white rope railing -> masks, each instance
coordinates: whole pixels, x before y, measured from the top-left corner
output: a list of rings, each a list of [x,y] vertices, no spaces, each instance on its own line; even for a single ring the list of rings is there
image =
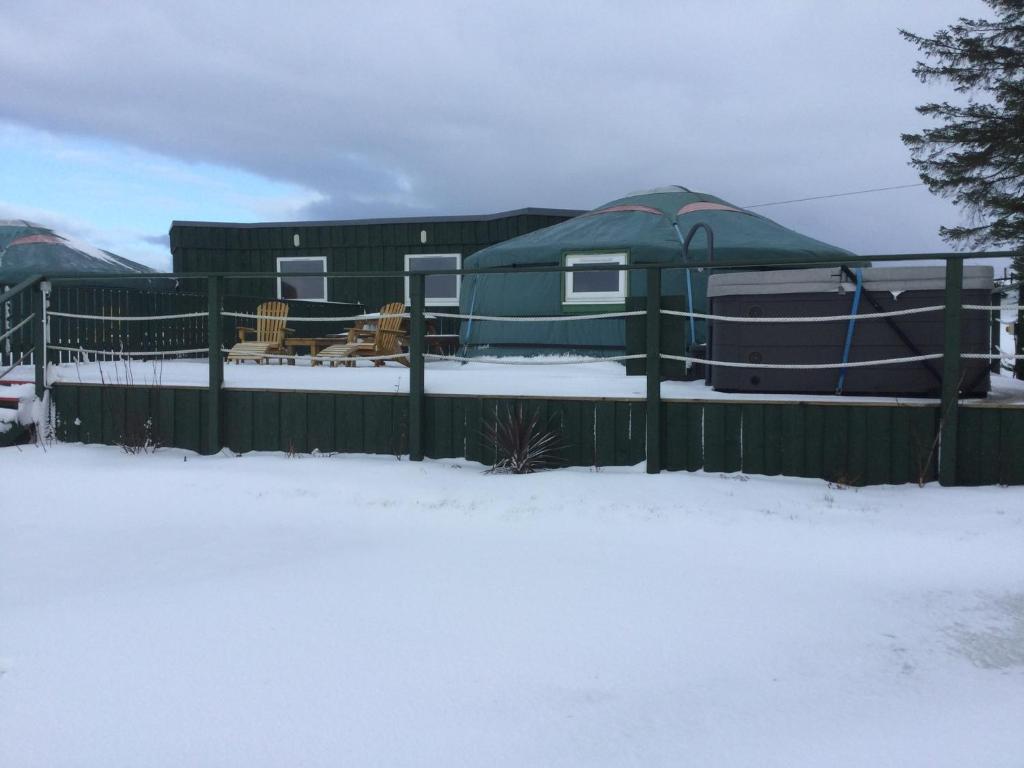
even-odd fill
[[[931,306],[901,310],[850,315],[841,315],[794,317],[790,316],[780,317],[715,315],[715,314],[662,309],[661,313],[666,315],[725,322],[748,323],[804,323],[848,321],[852,319],[858,321],[919,314],[945,310],[943,305]]]
[[[663,353],[658,355],[663,359],[714,366],[757,369],[804,370],[850,368],[887,365],[939,359],[943,357],[942,353],[842,363],[790,364],[708,360],[704,358],[674,355]],[[569,357],[562,359],[518,359],[458,356],[424,353],[424,360],[507,365],[568,365],[626,361],[646,358],[647,354],[640,354],[598,357]],[[67,352],[112,357],[129,357],[166,356],[207,353],[209,348],[201,348],[139,352],[130,352],[118,350],[105,350],[49,345],[48,349]],[[279,353],[269,353],[260,356],[266,359],[308,359],[313,362],[382,361],[405,359],[409,357],[408,353],[370,356],[330,356],[324,357]],[[960,358],[969,359],[1013,361],[1024,360],[1024,355],[965,353]],[[221,353],[230,353],[230,348],[223,348]],[[14,368],[30,353],[25,353]]]
[[[937,312],[945,309],[944,305],[929,306],[871,313],[797,317],[760,317],[721,315],[681,310],[660,309],[662,315],[726,322],[749,323],[795,323],[838,322],[852,320],[862,321]],[[524,323],[533,322],[577,322],[581,321],[646,316],[647,310],[636,310],[619,312],[549,316],[499,316],[436,312],[425,313],[428,319],[443,318],[463,320]],[[48,311],[50,317],[113,322],[135,322],[208,317],[208,311],[160,315],[138,316],[97,315],[55,311]],[[407,312],[396,314],[365,314],[324,317],[309,317],[288,315],[283,318],[286,322],[348,322],[397,318],[408,319],[412,316]],[[969,305],[963,305],[963,310],[994,312],[1018,312],[1024,310],[1024,305]],[[242,312],[222,311],[221,316],[248,319],[282,320],[281,316]]]
[[[806,316],[762,317],[720,315],[679,310],[660,309],[661,313],[666,315],[725,322],[748,323],[801,323],[855,321],[882,319],[941,311],[945,311],[945,305],[930,306],[889,311],[868,313],[821,316]],[[1018,311],[1022,310],[1022,305],[978,305],[970,304],[961,306],[963,309],[989,312]]]
[[[1019,312],[1024,311],[1024,305],[981,305],[965,304],[962,309],[994,312],[995,311],[1006,311]]]
[[[393,314],[364,314],[348,316],[326,317],[279,316],[261,315],[254,313],[235,312],[223,311],[222,316],[249,319],[282,320],[289,322],[346,322],[362,320],[377,320],[387,318],[410,318],[410,313]],[[435,313],[427,313],[428,318]]]
[[[454,313],[430,312],[429,314],[435,317],[479,321],[521,322],[569,322],[587,320],[622,318],[628,317],[646,315],[646,310],[590,314],[582,314],[551,316],[503,316],[471,315]]]
[[[660,309],[661,315],[734,323],[814,323],[874,320],[944,311],[944,304],[872,313],[798,317],[760,317],[721,315],[680,310]],[[903,364],[941,359],[944,354],[938,353],[844,363],[759,363],[713,360],[697,357],[661,353],[662,359],[703,365],[753,369],[800,370],[840,369]],[[573,322],[646,316],[647,310],[551,316],[499,316],[438,312],[425,313],[427,319],[446,318],[458,320],[524,323],[537,322]],[[646,354],[621,355],[604,357],[569,357],[562,359],[513,359],[430,354],[426,353],[423,359],[433,361],[468,362],[501,365],[565,365],[628,361],[647,358]],[[330,317],[274,316],[243,312],[223,311],[223,316],[256,320],[284,320],[288,322],[348,322],[381,320],[385,318],[410,319],[410,313],[375,313]],[[126,358],[194,355],[208,352],[208,348],[130,352],[50,345],[50,349],[63,352]],[[198,312],[144,316],[95,315],[54,311],[49,316],[72,319],[126,322],[185,319],[208,317],[209,312]],[[409,353],[363,356],[308,356],[313,362],[371,362],[409,359]],[[1021,311],[1024,305],[966,304],[963,310],[991,312]],[[984,354],[969,353],[961,355],[962,359],[1014,361],[1024,359],[1024,355]],[[260,358],[293,361],[307,356],[285,353],[268,353]],[[31,321],[33,314],[0,337],[0,342]]]
[[[645,359],[647,354],[640,354],[604,357],[590,357],[548,360],[519,360],[503,358],[489,358],[454,356],[450,356],[431,354],[424,354],[424,359],[438,361],[466,362],[505,365],[564,365],[585,364],[607,362],[617,362],[636,359]]]
[[[1024,360],[1024,355],[1006,354],[965,353],[960,358],[969,359],[980,359],[1010,361]]]
[[[663,359],[714,366],[754,369],[809,370],[852,368],[889,365],[939,359],[943,357],[942,353],[854,362],[840,363],[783,364],[724,361],[710,360],[695,357],[671,355],[663,353],[659,355]]]
[[[68,313],[57,311],[48,311],[47,315],[51,317],[60,317],[72,319],[93,320],[120,322],[131,322],[195,318],[208,316],[208,312],[197,312],[162,315],[140,316],[91,315],[87,314]]]

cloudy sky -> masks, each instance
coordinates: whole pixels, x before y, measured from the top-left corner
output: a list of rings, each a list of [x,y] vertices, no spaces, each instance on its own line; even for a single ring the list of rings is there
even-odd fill
[[[665,2],[323,2],[38,0],[4,4],[0,75],[0,218],[30,218],[157,267],[168,267],[166,233],[172,220],[266,221],[486,213],[528,206],[588,209],[637,189],[676,183],[745,205],[916,182],[899,134],[925,126],[914,105],[950,95],[943,86],[922,86],[910,73],[918,53],[897,34],[898,27],[929,34],[962,16],[987,15],[980,0],[676,0]],[[864,254],[947,250],[936,229],[960,220],[954,207],[918,187],[758,209],[783,224]]]

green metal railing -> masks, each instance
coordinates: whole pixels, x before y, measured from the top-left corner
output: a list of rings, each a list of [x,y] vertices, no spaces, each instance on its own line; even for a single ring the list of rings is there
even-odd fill
[[[837,265],[835,260],[822,257],[793,262],[767,262],[757,259],[738,260],[727,265],[706,260],[670,263],[595,264],[572,267],[550,265],[508,268],[466,269],[430,271],[430,275],[478,275],[539,272],[643,271],[647,280],[646,333],[646,406],[647,472],[654,473],[661,471],[662,444],[661,362],[664,357],[661,340],[662,298],[662,274],[664,270],[739,270],[753,267],[800,268]],[[1012,255],[1004,252],[963,254],[957,253],[895,254],[857,257],[856,261],[877,263],[935,260],[945,261],[944,324],[940,417],[939,480],[944,485],[956,485],[958,405],[962,383],[960,337],[962,305],[963,260]],[[225,278],[276,277],[280,273],[212,272],[160,275],[156,277],[199,280],[205,283],[209,372],[206,422],[208,451],[215,454],[224,444],[222,437],[222,394],[224,374],[222,311],[224,307],[223,287]],[[409,403],[408,450],[411,461],[420,461],[424,455],[424,375],[426,358],[424,344],[426,322],[425,285],[426,271],[397,273],[410,279]],[[26,292],[31,292],[33,313],[26,323],[32,323],[37,395],[41,396],[45,387],[45,289],[49,284],[70,285],[88,282],[92,277],[76,274],[59,274],[28,280],[0,296],[0,306]],[[393,271],[287,273],[288,277],[313,276],[331,278],[366,279],[397,276]]]
[[[45,392],[45,295],[46,285],[41,275],[27,279],[0,294],[0,317],[4,317],[11,326],[0,335],[0,343],[6,342],[27,330],[31,335],[31,344],[29,348],[16,349],[12,356],[17,355],[16,359],[6,367],[0,370],[0,380],[4,379],[17,368],[27,358],[32,357],[34,365],[34,379],[36,396],[42,398]],[[17,314],[12,314],[8,311],[15,305],[16,299],[20,310]],[[31,308],[26,311],[26,303]]]

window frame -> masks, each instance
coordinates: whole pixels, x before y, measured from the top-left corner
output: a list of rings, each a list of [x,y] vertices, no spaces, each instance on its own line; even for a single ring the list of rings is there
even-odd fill
[[[614,292],[575,292],[574,287],[575,272],[563,272],[561,302],[564,308],[582,310],[592,306],[605,307],[612,305],[624,306],[628,295],[628,270],[618,270],[619,288]],[[629,252],[625,250],[613,251],[585,251],[568,252],[563,255],[563,266],[568,267],[580,266],[588,264],[618,264],[622,266],[629,266]]]
[[[404,272],[411,272],[410,265],[412,259],[433,258],[440,258],[447,257],[456,259],[456,269],[462,269],[462,254],[457,252],[448,252],[444,253],[424,253],[404,254]],[[454,300],[424,297],[424,307],[440,307],[459,306],[461,298],[461,289],[462,275],[456,275],[456,290]],[[406,306],[411,306],[410,285],[409,275],[404,275],[404,297]]]
[[[296,261],[300,260],[309,261],[314,261],[318,260],[322,263],[324,275],[323,280],[323,298],[303,298],[287,299],[282,296],[282,278],[279,273],[276,277],[276,282],[277,286],[276,295],[277,299],[282,300],[293,300],[323,302],[328,302],[327,267],[327,255],[310,255],[306,256],[298,256],[276,257],[276,272],[281,273],[281,263],[285,261]]]

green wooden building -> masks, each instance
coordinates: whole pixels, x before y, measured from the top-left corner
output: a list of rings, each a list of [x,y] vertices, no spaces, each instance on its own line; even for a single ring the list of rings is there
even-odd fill
[[[240,272],[394,272],[394,278],[330,278],[304,277],[230,278],[225,281],[225,293],[244,296],[355,303],[372,311],[389,302],[403,300],[408,304],[408,288],[402,274],[405,270],[461,268],[466,257],[488,246],[571,219],[582,211],[538,208],[528,208],[487,215],[241,224],[174,220],[169,233],[174,273],[227,271]],[[434,276],[426,280],[426,305],[439,310],[458,311],[461,294],[461,279],[456,276]]]

